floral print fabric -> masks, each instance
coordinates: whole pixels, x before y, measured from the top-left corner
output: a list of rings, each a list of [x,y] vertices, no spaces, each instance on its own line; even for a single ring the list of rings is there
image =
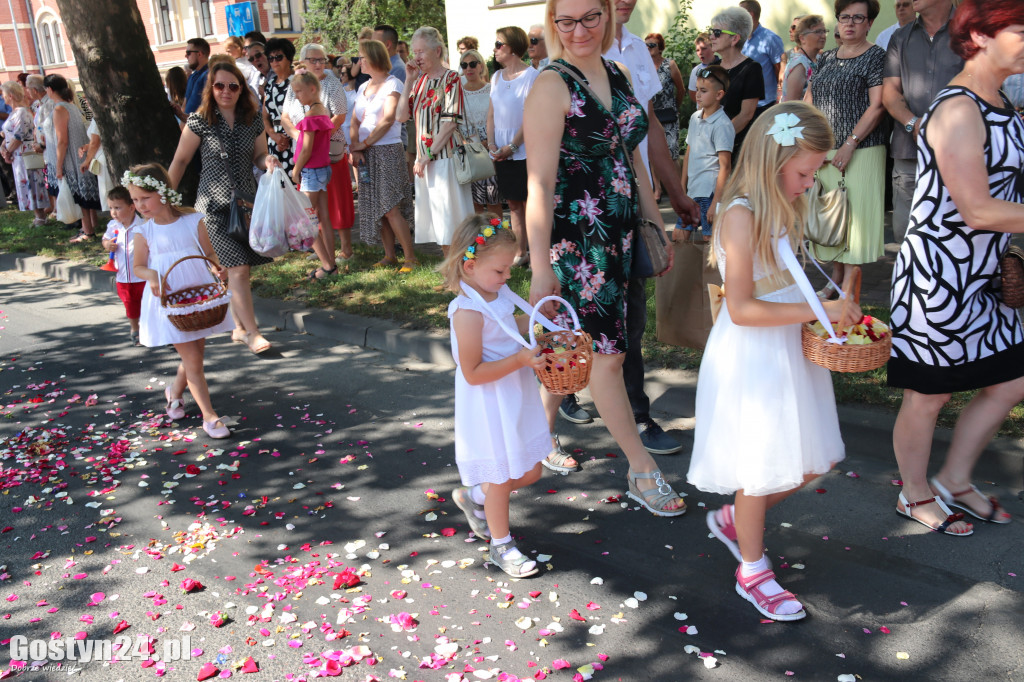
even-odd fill
[[[613,62],[604,61],[612,93],[611,113],[601,102],[594,99],[569,75],[556,70],[566,83],[571,99],[562,139],[555,191],[554,225],[552,231],[551,261],[562,288],[562,296],[576,309],[583,329],[593,336],[596,352],[606,354],[623,353],[626,349],[626,291],[630,274],[634,229],[638,219],[638,188],[627,157],[647,134],[648,122],[643,108],[634,96],[628,80]],[[563,326],[571,325],[571,320],[563,312],[556,321]],[[583,79],[583,74],[563,60],[557,61]]]
[[[427,158],[426,151],[443,124],[453,119],[461,123],[464,106],[463,91],[458,73],[449,69],[437,78],[428,78],[427,74],[420,77],[414,87],[408,104],[415,120],[417,136],[417,158]],[[453,145],[453,135],[443,147],[439,149],[430,148],[434,160],[448,158]]]

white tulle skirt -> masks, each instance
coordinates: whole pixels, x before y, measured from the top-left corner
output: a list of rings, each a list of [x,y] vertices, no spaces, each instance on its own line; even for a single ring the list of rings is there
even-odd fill
[[[802,353],[800,325],[749,327],[733,324],[725,303],[710,334],[700,369],[697,392],[695,441],[687,481],[702,491],[729,495],[741,489],[748,495],[765,495],[790,490],[800,485],[807,473],[824,474],[845,456],[829,371],[806,360]],[[800,302],[804,300],[795,285],[764,296],[763,300],[779,302]]]

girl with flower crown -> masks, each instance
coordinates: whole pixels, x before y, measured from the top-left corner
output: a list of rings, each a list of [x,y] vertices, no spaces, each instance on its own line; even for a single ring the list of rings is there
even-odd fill
[[[166,290],[171,291],[210,282],[211,274],[205,261],[193,259],[176,264],[180,259],[190,256],[204,256],[212,261],[214,274],[224,280],[228,273],[220,264],[209,237],[203,214],[181,207],[181,195],[171,188],[167,171],[158,164],[143,164],[125,171],[122,182],[131,195],[136,210],[146,221],[134,236],[133,270],[136,276],[149,284],[143,296],[140,324],[140,342],[149,347],[173,344],[181,359],[175,378],[165,390],[167,416],[174,421],[184,418],[184,391],[187,386],[202,414],[203,428],[209,437],[216,439],[226,438],[231,434],[213,408],[203,368],[206,337],[233,329],[232,319],[228,318],[218,325],[197,331],[183,332],[172,324],[160,302],[162,278],[169,273]],[[224,302],[199,299],[192,303],[194,307],[183,312],[197,311]]]
[[[490,538],[490,561],[512,577],[526,577],[537,573],[536,564],[517,549],[509,527],[509,505],[511,492],[536,482],[541,476],[541,464],[551,449],[551,440],[534,370],[545,363],[537,348],[525,348],[511,336],[517,330],[520,335],[527,331],[528,317],[513,315],[518,297],[506,286],[517,251],[516,237],[510,227],[491,214],[470,216],[454,231],[448,256],[441,269],[448,287],[458,294],[449,306],[452,352],[457,364],[455,394],[455,458],[464,487],[453,490],[453,500],[466,515],[470,528],[479,537]]]
[[[696,426],[688,481],[702,491],[734,495],[734,503],[706,515],[710,531],[726,545],[739,564],[735,573],[737,594],[751,602],[763,617],[785,622],[806,617],[802,603],[778,584],[763,547],[766,511],[845,458],[829,371],[810,362],[802,353],[801,324],[817,318],[812,305],[825,307],[821,313],[845,328],[844,309],[850,323],[862,318],[857,304],[845,301],[819,302],[794,253],[802,241],[807,207],[805,193],[834,143],[831,128],[821,113],[801,101],[780,104],[751,124],[736,170],[726,186],[713,227],[713,263],[717,263],[724,282],[724,303],[712,328],[700,368],[695,408]]]

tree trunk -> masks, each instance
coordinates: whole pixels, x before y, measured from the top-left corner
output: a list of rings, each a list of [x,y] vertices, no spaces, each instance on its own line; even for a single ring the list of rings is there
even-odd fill
[[[173,157],[180,135],[176,119],[170,107],[137,4],[137,0],[56,0],[73,53],[84,92],[99,128],[113,178],[118,182],[124,170],[133,165],[156,161],[168,167]],[[185,195],[187,206],[193,202],[197,180],[194,174],[186,174],[180,188]]]

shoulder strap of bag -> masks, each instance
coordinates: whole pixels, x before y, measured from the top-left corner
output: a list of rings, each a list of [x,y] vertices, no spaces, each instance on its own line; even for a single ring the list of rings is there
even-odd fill
[[[212,124],[211,129],[220,149],[219,155],[225,167],[227,181],[232,192],[236,192],[236,186],[232,174],[226,145],[221,137],[216,124]]]
[[[497,322],[504,332],[527,348],[531,348],[532,344],[526,340],[518,331],[509,327],[506,320],[494,314],[489,305],[475,289],[460,282],[460,287],[465,295],[483,306],[481,312]],[[503,289],[507,295],[517,307],[527,314],[533,316],[534,308],[505,285]],[[566,331],[541,315],[538,320],[548,331]]]

